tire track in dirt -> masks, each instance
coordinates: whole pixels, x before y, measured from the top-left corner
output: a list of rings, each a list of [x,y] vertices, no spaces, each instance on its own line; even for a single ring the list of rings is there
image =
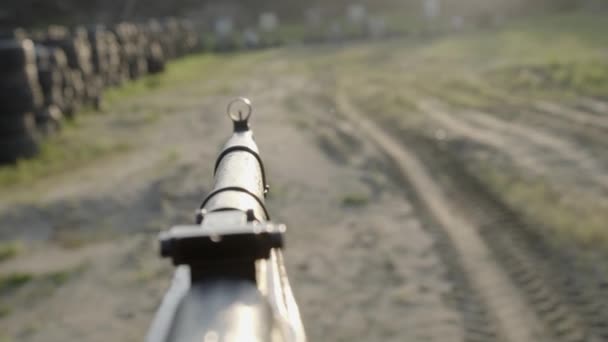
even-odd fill
[[[599,184],[604,190],[608,189],[608,173],[596,162],[594,158],[572,144],[545,132],[514,123],[498,119],[488,114],[470,110],[459,112],[458,119],[447,113],[435,101],[423,100],[418,103],[421,110],[434,120],[444,125],[451,131],[483,144],[493,147],[509,156],[513,161],[521,166],[541,175],[563,174],[577,182],[585,181],[591,189]]]
[[[546,101],[538,101],[533,103],[533,107],[538,111],[550,115],[575,123],[586,126],[590,126],[603,129],[604,130],[608,130],[608,119],[597,115],[589,114],[579,110],[569,108]]]
[[[484,145],[490,146],[507,154],[511,159],[519,164],[523,167],[534,171],[540,174],[548,172],[548,169],[536,158],[529,156],[525,148],[521,146],[512,144],[510,140],[502,136],[500,136],[486,130],[480,130],[446,113],[433,102],[427,100],[425,101],[418,101],[418,107],[432,120],[445,126],[450,131],[457,134],[478,142]]]
[[[423,161],[435,176],[446,174],[445,170],[449,170],[449,176],[437,178],[448,194],[458,211],[476,223],[484,240],[527,299],[538,316],[557,340],[566,342],[580,342],[605,341],[602,337],[608,336],[605,325],[596,323],[606,321],[604,312],[596,305],[605,283],[594,275],[587,265],[579,264],[580,256],[573,255],[567,245],[555,243],[550,235],[545,235],[538,227],[530,226],[520,218],[519,214],[503,202],[500,195],[493,193],[473,174],[466,170],[466,161],[458,157],[458,150],[411,130],[401,139],[406,145],[415,147]]]
[[[560,104],[545,100],[537,100],[535,101],[517,96],[497,87],[489,86],[475,76],[470,75],[466,80],[476,88],[485,89],[483,95],[474,92],[469,88],[453,89],[453,91],[475,96],[484,96],[491,101],[510,106],[515,108],[530,107],[535,109],[537,114],[548,116],[586,127],[592,127],[604,130],[608,130],[608,117],[601,114],[608,114],[608,105],[604,102],[589,98],[582,97],[578,99],[578,105],[573,108]],[[430,92],[434,96],[439,96],[442,94]]]
[[[581,108],[587,111],[590,111],[596,114],[601,115],[608,115],[608,103],[591,98],[584,97],[579,100],[577,107]]]
[[[345,97],[338,94],[335,101],[347,119],[357,123],[358,127],[368,138],[372,140],[393,160],[403,177],[411,181],[417,194],[442,226],[452,243],[459,253],[465,270],[471,280],[472,286],[481,296],[497,321],[501,336],[507,341],[548,341],[543,326],[538,318],[527,304],[522,295],[506,273],[500,267],[498,262],[471,222],[455,213],[446,196],[438,185],[430,176],[427,170],[414,154],[405,147],[395,141],[376,125],[364,117]]]
[[[524,121],[543,131],[552,131],[550,132],[562,131],[564,136],[568,136],[570,140],[585,141],[594,146],[598,144],[605,146],[608,127],[608,103],[587,97],[579,97],[575,103],[570,105],[560,104],[545,100],[536,101],[507,92],[501,89],[487,84],[475,76],[469,76],[466,81],[473,85],[473,89],[467,87],[450,89],[451,91],[469,96],[478,97],[480,96],[493,103],[494,112],[512,115],[512,111],[518,112],[518,116]],[[443,93],[426,89],[425,93],[429,96],[442,99]],[[484,89],[483,93],[475,92],[475,88]]]
[[[329,238],[345,228],[341,225],[333,227],[323,235],[332,242],[325,248],[319,248],[325,244],[321,242],[307,247],[311,268],[317,269],[321,266],[315,260],[325,259],[323,269],[331,268],[333,264],[342,264],[330,275],[323,277],[323,289],[331,295],[335,286],[345,277],[350,278],[354,270],[361,270],[350,286],[343,286],[338,299],[323,304],[322,309],[314,303],[306,303],[315,297],[303,295],[301,305],[305,317],[316,317],[312,334],[317,340],[448,341],[460,341],[473,342],[494,340],[486,330],[487,326],[478,327],[475,332],[479,336],[491,337],[477,340],[466,339],[462,320],[478,314],[477,308],[468,307],[471,312],[464,315],[453,305],[451,300],[460,300],[462,293],[454,289],[445,279],[450,271],[437,251],[437,239],[420,220],[420,215],[397,189],[390,187],[391,181],[387,179],[385,162],[374,143],[361,136],[350,121],[335,121],[334,103],[301,89],[310,89],[309,82],[291,91],[299,94],[288,99],[290,114],[309,123],[311,138],[334,164],[351,172],[360,172],[369,189],[371,197],[368,204],[357,206],[340,220],[352,221],[346,225],[348,230],[335,239]],[[336,322],[336,326],[326,331],[326,314],[336,312],[336,306],[346,305],[344,317]],[[303,280],[294,284],[306,293],[316,287]],[[362,319],[366,320],[342,332],[340,328],[345,322]],[[334,249],[343,250],[340,256],[327,257]],[[391,212],[399,213],[399,220],[391,221]],[[331,188],[339,188],[339,184],[334,183]],[[381,174],[383,178],[377,179],[373,176]],[[335,336],[346,335],[348,339]],[[360,331],[367,325],[367,331]],[[408,238],[404,240],[404,231]],[[346,242],[346,248],[341,246]]]
[[[575,146],[566,141],[544,132],[526,127],[522,125],[498,119],[489,114],[479,112],[469,111],[466,116],[477,124],[498,133],[509,136],[514,144],[518,142],[525,142],[534,144],[553,153],[557,157],[567,163],[565,164],[584,172],[591,180],[608,190],[608,175],[602,167],[595,162],[594,158]]]

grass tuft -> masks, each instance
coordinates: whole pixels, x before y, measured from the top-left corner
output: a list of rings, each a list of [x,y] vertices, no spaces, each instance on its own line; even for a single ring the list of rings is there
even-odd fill
[[[0,319],[9,316],[12,310],[8,307],[4,306],[0,306]],[[0,338],[0,342],[4,341],[3,340],[1,336]]]
[[[26,284],[31,281],[34,277],[30,274],[24,273],[12,273],[7,275],[0,275],[0,295],[3,295]]]
[[[572,191],[569,195],[565,195],[563,191],[558,191],[549,183],[541,179],[526,178],[506,169],[488,165],[477,165],[475,174],[495,193],[500,194],[507,204],[523,214],[528,221],[539,224],[545,229],[544,233],[561,241],[574,241],[586,247],[596,247],[603,248],[608,245],[608,231],[605,226],[608,221],[608,201],[598,199],[594,197]]]
[[[365,205],[369,202],[369,198],[366,194],[360,193],[353,193],[345,195],[342,199],[342,205],[346,207],[360,207]]]
[[[58,271],[47,274],[43,276],[44,279],[50,282],[51,285],[57,287],[64,285],[70,278],[75,273],[80,271],[80,267],[76,269],[71,269]]]
[[[77,138],[75,132],[76,126],[65,129],[60,135],[51,138],[42,144],[40,153],[36,158],[30,159],[20,160],[14,165],[7,166],[0,168],[0,187],[8,187],[32,182],[39,179],[68,170],[94,160],[116,153],[128,150],[129,146],[123,143],[116,143],[100,139],[85,139]]]
[[[22,252],[23,248],[23,246],[21,243],[13,241],[14,242],[8,242],[0,243],[0,262],[2,262],[11,259],[15,257]]]
[[[544,63],[528,64],[517,64],[506,66],[488,73],[488,76],[494,85],[499,85],[509,90],[524,93],[536,92],[540,94],[548,92],[571,92],[592,97],[600,97],[608,95],[608,60],[591,59],[589,60],[565,61],[548,61]]]

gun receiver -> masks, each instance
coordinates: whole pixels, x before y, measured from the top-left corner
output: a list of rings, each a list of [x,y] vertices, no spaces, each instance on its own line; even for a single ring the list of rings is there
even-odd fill
[[[212,190],[204,200],[196,216],[196,225],[174,227],[160,234],[161,256],[171,258],[176,267],[173,282],[162,302],[148,335],[147,342],[234,341],[278,342],[305,341],[305,335],[299,312],[287,278],[282,254],[285,226],[271,222],[264,200],[268,190],[263,163],[249,126],[252,108],[248,99],[240,98],[229,103],[228,114],[234,124],[234,132],[220,153],[215,164],[214,183]]]

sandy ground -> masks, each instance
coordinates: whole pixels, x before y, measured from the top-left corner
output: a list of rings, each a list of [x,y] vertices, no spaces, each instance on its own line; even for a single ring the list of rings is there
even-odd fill
[[[403,192],[389,180],[378,150],[349,131],[350,127],[332,128],[326,121],[333,109],[306,97],[301,91],[311,83],[296,77],[279,77],[259,66],[255,80],[245,80],[237,85],[233,94],[201,96],[192,87],[166,90],[156,94],[127,100],[111,112],[95,120],[95,127],[82,127],[96,133],[128,134],[129,130],[137,133],[137,142],[128,153],[115,156],[88,167],[3,193],[0,204],[0,237],[26,239],[25,254],[0,265],[0,274],[25,273],[34,276],[27,284],[3,294],[0,302],[6,313],[0,317],[0,339],[11,341],[134,341],[142,339],[170,278],[171,267],[156,255],[155,232],[174,224],[189,223],[211,182],[211,168],[219,147],[231,130],[223,109],[232,95],[246,95],[253,99],[255,106],[253,126],[268,169],[271,188],[270,207],[275,219],[289,224],[288,245],[286,252],[289,272],[310,341],[462,341],[462,320],[448,299],[451,288],[444,268],[434,248],[434,241]],[[161,102],[172,111],[138,129],[137,113],[129,113],[132,107],[142,112]],[[124,127],[129,119],[137,127]]]

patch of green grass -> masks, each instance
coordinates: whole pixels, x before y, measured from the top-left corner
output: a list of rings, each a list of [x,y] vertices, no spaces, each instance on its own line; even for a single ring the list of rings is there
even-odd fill
[[[86,265],[82,264],[77,266],[41,274],[32,274],[20,272],[4,275],[0,275],[0,317],[8,315],[15,309],[28,306],[50,297],[59,289],[67,283],[74,277],[81,272],[85,270]]]
[[[0,306],[0,319],[9,316],[12,310],[8,307],[4,306]],[[0,342],[3,341],[2,337],[0,337]]]
[[[173,163],[179,160],[180,159],[180,155],[179,151],[175,150],[176,149],[172,149],[167,152],[166,161],[169,163]]]
[[[562,15],[537,16],[516,20],[512,20],[499,30],[486,31],[481,30],[455,36],[445,36],[427,45],[415,54],[440,61],[465,62],[471,62],[480,63],[476,66],[488,66],[506,62],[518,62],[527,63],[553,61],[574,60],[591,56],[600,57],[605,54],[603,47],[608,43],[608,39],[604,33],[608,31],[608,24],[603,16],[586,13],[570,13]]]
[[[608,37],[605,33],[608,29],[608,22],[606,21],[605,13],[601,11],[595,13],[588,11],[579,11],[577,12],[565,12],[560,14],[544,15],[537,16],[518,22],[514,28],[526,32],[533,32],[538,39],[549,43],[566,39],[581,46],[585,46],[594,48],[598,46],[605,46],[608,42]],[[580,51],[562,51],[562,53],[569,54],[576,54]]]
[[[33,334],[37,332],[40,328],[40,322],[27,322],[24,327],[23,327],[19,333],[20,336],[25,337],[31,336]]]
[[[421,86],[419,89],[423,91],[427,94],[441,99],[448,103],[459,106],[470,108],[484,109],[490,107],[494,102],[492,98],[485,92],[485,89],[473,86],[465,80],[461,79],[454,79],[437,84],[433,86]]]
[[[366,205],[369,201],[369,196],[365,194],[361,193],[349,193],[351,194],[346,194],[342,199],[342,205],[346,207],[360,207]]]
[[[605,48],[608,44],[608,22],[602,16],[585,13],[571,13],[567,15],[535,17],[512,21],[499,30],[484,31],[471,31],[456,35],[447,35],[431,40],[392,42],[372,45],[373,49],[368,46],[349,47],[332,55],[340,57],[341,63],[333,63],[331,58],[319,59],[340,77],[356,74],[361,81],[354,84],[364,87],[368,86],[368,81],[387,73],[392,86],[382,89],[388,93],[399,93],[410,89],[427,91],[438,97],[466,106],[487,106],[490,101],[500,102],[492,93],[492,87],[510,93],[515,92],[521,96],[541,96],[562,97],[570,94],[605,97],[608,92],[608,56]],[[391,51],[375,64],[373,59],[382,54],[378,51]],[[479,80],[480,86],[472,86],[468,79],[472,76]]]
[[[184,82],[190,82],[199,78],[203,78],[224,63],[220,56],[209,54],[197,54],[174,61],[167,64],[165,72],[160,74],[146,76],[138,80],[132,81],[125,84],[120,87],[109,89],[104,95],[104,99],[109,106],[126,98],[149,94],[149,93],[171,87]]]
[[[104,93],[104,105],[110,106],[117,102],[129,97],[135,96],[147,93],[152,90],[160,88],[163,82],[162,76],[154,75],[150,75],[144,77],[144,78],[126,83],[119,87],[107,89]]]
[[[145,124],[150,124],[156,122],[160,120],[162,116],[162,113],[159,111],[148,111],[144,113],[142,117],[142,123]]]
[[[53,240],[59,247],[69,250],[76,250],[91,244],[110,239],[111,237],[106,229],[98,229],[93,232],[82,232],[69,227],[56,230]]]
[[[494,85],[499,85],[510,91],[529,94],[531,92],[541,94],[549,92],[556,92],[565,93],[572,92],[583,95],[595,97],[608,96],[608,59],[593,59],[586,60],[548,62],[533,64],[518,64],[507,66],[493,71],[487,74]]]
[[[400,122],[405,122],[414,116],[417,107],[414,100],[415,95],[407,84],[407,81],[403,81],[379,69],[370,70],[365,68],[352,66],[362,62],[357,60],[344,63],[345,70],[336,71],[333,84],[327,85],[333,92],[343,94],[350,98],[354,105],[361,109],[377,121],[387,121],[396,120]],[[335,105],[332,91],[320,95],[318,101],[324,101],[331,105]],[[351,72],[351,68],[361,69],[360,70]],[[366,57],[359,56],[363,59]],[[350,62],[351,66],[347,66]]]
[[[599,247],[604,248],[608,247],[608,230],[606,230],[606,222],[608,222],[608,201],[598,199],[594,197],[572,191],[568,195],[556,190],[548,183],[541,179],[534,179],[519,175],[514,172],[495,166],[480,164],[475,167],[475,173],[493,192],[498,194],[512,207],[522,214],[532,223],[538,223],[548,231],[543,232],[562,241],[574,241],[583,246]]]
[[[106,156],[128,150],[129,146],[123,143],[117,143],[109,140],[84,138],[78,136],[76,126],[68,126],[58,135],[50,138],[41,145],[41,153],[35,158],[31,159],[19,160],[15,165],[5,166],[0,169],[0,187],[8,187],[27,183],[69,170],[93,160]]]
[[[30,274],[24,273],[12,273],[7,275],[0,275],[0,295],[3,295],[10,291],[11,291],[24,285],[35,278]]]
[[[57,271],[46,274],[40,277],[43,280],[49,282],[51,286],[58,287],[64,285],[74,274],[82,270],[83,268],[82,266],[74,269],[70,269]]]
[[[167,267],[159,267],[158,264],[154,264],[146,263],[142,262],[138,267],[135,273],[135,278],[136,282],[141,283],[147,283],[168,277],[171,269]]]
[[[20,253],[21,253],[23,249],[23,245],[21,243],[13,241],[14,242],[6,242],[0,243],[0,262],[2,262],[10,259],[15,257]]]
[[[195,82],[212,87],[208,91],[229,92],[232,88],[230,84],[240,80],[249,69],[259,61],[264,59],[271,52],[265,51],[261,51],[243,54],[223,54],[203,53],[187,56],[168,63],[165,72],[155,75],[149,75],[135,81],[129,82],[118,88],[109,89],[104,95],[107,105],[111,106],[127,98],[132,98],[140,96],[146,96],[170,88],[183,85],[190,85]]]
[[[0,294],[0,311],[3,310],[5,315],[9,315],[13,308],[18,308],[36,303],[44,299],[51,297],[53,293],[65,285],[76,276],[85,270],[86,265],[82,264],[77,266],[41,274],[14,273],[14,274],[0,276],[1,281]]]
[[[209,56],[201,57],[196,56],[199,58],[189,57],[181,60],[168,63],[166,67],[167,69],[164,73],[153,75],[148,75],[140,79],[126,83],[120,87],[108,89],[104,94],[104,101],[110,106],[126,98],[142,95],[168,87],[174,86],[177,81],[181,80],[186,81],[192,78],[197,73],[188,74],[183,71],[191,69],[193,64],[205,65],[214,61]]]

